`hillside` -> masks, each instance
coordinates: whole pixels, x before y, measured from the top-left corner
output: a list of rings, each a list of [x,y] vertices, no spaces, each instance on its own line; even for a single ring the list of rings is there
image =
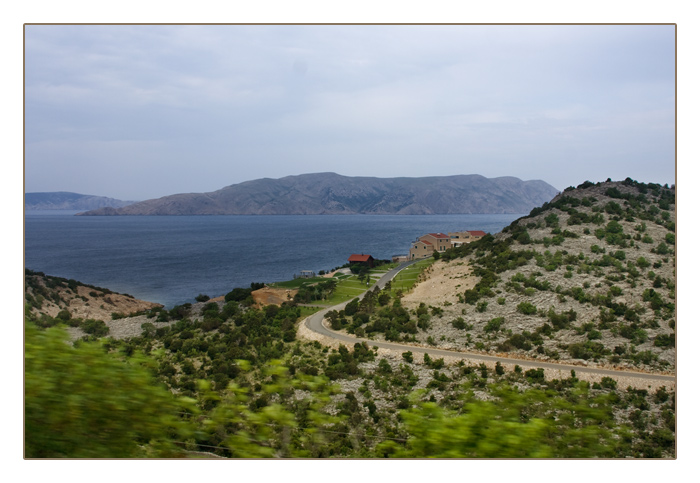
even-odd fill
[[[131,335],[137,335],[141,333],[140,327],[125,327],[114,320],[125,320],[129,316],[160,308],[161,304],[136,299],[129,295],[116,293],[108,289],[80,283],[75,280],[51,276],[25,269],[25,317],[43,327],[63,323],[73,328],[72,333],[76,335],[83,334],[80,329],[85,321],[105,322],[96,325],[116,329],[106,332],[113,336],[121,332]],[[95,323],[88,323],[88,327],[94,327]]]
[[[232,185],[210,193],[178,194],[141,202],[121,208],[104,208],[87,212],[81,215],[252,215],[331,214],[402,214],[525,213],[555,196],[558,190],[542,181],[522,181],[514,177],[487,178],[478,175],[414,178],[347,177],[331,173],[317,173],[273,179],[265,178]]]
[[[125,201],[101,196],[87,195],[69,192],[33,192],[29,193],[25,193],[25,210],[92,210],[105,207],[119,208],[134,203],[134,201]]]
[[[401,300],[407,308],[428,307],[431,328],[414,336],[418,342],[444,348],[500,354],[504,356],[671,373],[675,372],[675,190],[628,181],[588,184],[567,190],[527,216],[516,221],[497,235],[446,253],[426,274],[427,279]]]
[[[293,301],[258,308],[253,293],[260,287],[236,288],[222,298],[176,307],[169,311],[156,307],[139,316],[109,321],[109,337],[99,342],[63,343],[70,338],[47,326],[60,324],[61,315],[43,317],[29,309],[25,350],[25,456],[30,457],[172,457],[379,458],[676,458],[675,383],[630,385],[618,376],[587,378],[572,371],[555,375],[541,368],[530,368],[516,358],[577,362],[668,373],[675,372],[675,190],[628,180],[620,183],[588,183],[567,191],[510,225],[504,232],[449,251],[420,276],[420,282],[407,293],[396,286],[372,291],[327,315],[330,327],[372,340],[358,344],[303,338],[303,319],[319,307],[302,306]],[[411,349],[412,344],[501,354],[494,365],[453,357],[433,357]],[[28,277],[27,308],[45,297],[81,298],[71,288],[77,282],[46,277],[53,288],[42,295],[41,286]],[[383,339],[407,344],[405,352],[378,348],[371,342]],[[133,336],[117,335],[116,328],[131,325]],[[361,281],[352,274],[349,284]]]

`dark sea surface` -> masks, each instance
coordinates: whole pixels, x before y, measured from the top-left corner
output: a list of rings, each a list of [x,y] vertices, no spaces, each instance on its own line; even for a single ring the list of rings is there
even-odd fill
[[[213,297],[225,294],[236,287],[249,287],[251,282],[271,282],[289,280],[302,270],[327,271],[344,264],[352,253],[370,254],[376,259],[389,259],[396,254],[407,254],[412,241],[426,233],[465,230],[481,230],[494,234],[522,215],[336,215],[265,216],[159,216],[83,217],[73,216],[75,212],[27,211],[25,215],[25,267],[45,274],[72,279],[171,307],[191,301],[200,293]]]

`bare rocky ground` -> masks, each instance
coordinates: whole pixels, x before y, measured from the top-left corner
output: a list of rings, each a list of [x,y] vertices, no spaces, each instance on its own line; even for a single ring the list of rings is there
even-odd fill
[[[145,311],[163,305],[155,303],[136,299],[128,295],[105,292],[96,288],[81,285],[77,285],[75,292],[65,287],[58,287],[58,295],[61,300],[44,299],[41,311],[55,318],[61,310],[67,309],[73,318],[92,319],[101,320],[106,322],[112,320],[112,314],[121,314],[126,315]],[[29,289],[29,293],[35,293],[35,290]]]
[[[131,337],[141,336],[143,332],[142,324],[151,323],[157,329],[161,327],[170,326],[178,321],[158,322],[154,316],[150,318],[146,315],[137,315],[135,316],[127,317],[114,320],[104,320],[110,330],[108,336],[117,339],[125,339]],[[192,304],[191,311],[191,315],[189,319],[196,322],[202,320],[201,313],[202,309],[206,304],[213,303],[217,303],[221,309],[224,304],[223,297],[209,300],[206,302]],[[76,327],[69,327],[68,332],[73,340],[83,337],[85,334],[82,330]]]
[[[251,294],[255,302],[257,307],[262,307],[268,305],[280,305],[283,303],[294,299],[294,296],[298,293],[298,289],[275,288],[266,286],[262,288],[254,291]]]
[[[44,314],[55,317],[63,310],[67,310],[73,319],[92,319],[104,321],[109,329],[108,337],[119,339],[140,336],[143,331],[142,324],[151,323],[156,328],[170,325],[175,322],[157,322],[155,317],[150,318],[144,313],[152,309],[164,307],[160,304],[136,299],[129,295],[115,293],[105,289],[78,284],[70,288],[64,279],[28,275],[26,292],[41,308],[32,307],[31,312],[37,316]],[[205,302],[192,304],[192,320],[198,320],[202,309],[207,303],[216,303],[221,307],[225,304],[223,296]],[[86,335],[79,327],[67,327],[70,338],[76,340]]]

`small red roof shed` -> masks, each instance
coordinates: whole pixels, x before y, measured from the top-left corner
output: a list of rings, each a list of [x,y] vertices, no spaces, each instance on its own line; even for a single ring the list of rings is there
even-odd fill
[[[348,258],[348,262],[353,263],[370,263],[374,260],[372,256],[371,255],[359,254],[353,254]]]

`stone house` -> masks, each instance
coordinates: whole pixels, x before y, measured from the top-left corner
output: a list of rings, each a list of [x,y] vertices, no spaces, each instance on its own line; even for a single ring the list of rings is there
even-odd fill
[[[431,257],[436,250],[439,254],[452,247],[449,236],[442,233],[430,233],[420,237],[412,243],[409,253],[409,260]]]

